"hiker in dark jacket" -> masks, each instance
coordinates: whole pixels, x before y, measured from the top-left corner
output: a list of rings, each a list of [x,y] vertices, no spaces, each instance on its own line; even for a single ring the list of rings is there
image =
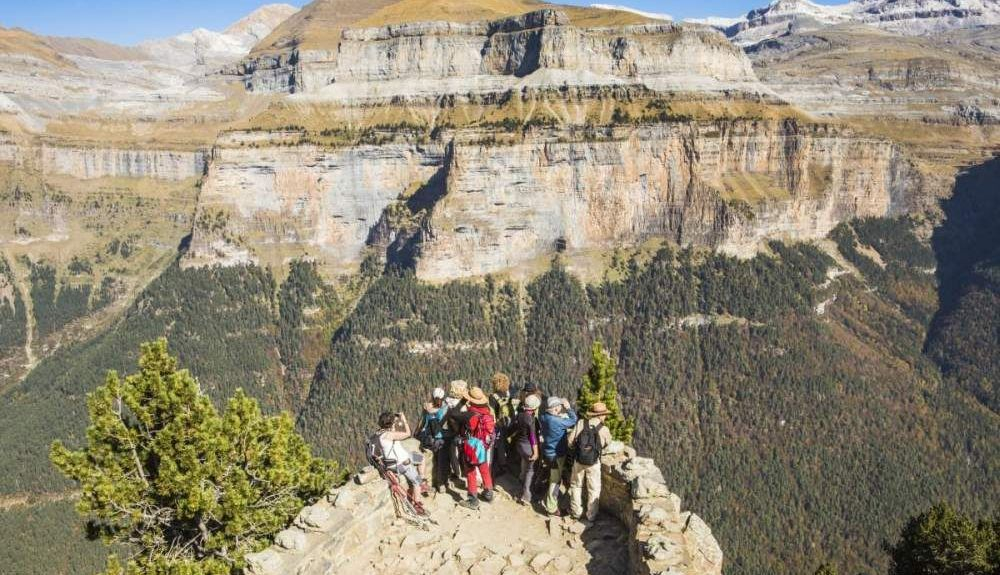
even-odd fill
[[[468,410],[465,397],[468,391],[468,384],[462,380],[454,380],[449,385],[449,390],[445,402],[448,407],[448,411],[445,418],[445,442],[449,453],[450,473],[456,479],[462,476],[463,472],[461,467],[458,449],[458,434],[461,424],[456,419],[457,415]]]
[[[559,494],[568,451],[568,433],[577,423],[577,415],[572,409],[568,400],[555,397],[551,397],[547,399],[546,410],[539,418],[540,422],[542,439],[542,458],[549,471],[548,484],[543,506],[550,515],[560,516],[558,505]]]
[[[445,437],[445,417],[448,411],[448,406],[444,403],[445,392],[441,387],[433,389],[431,402],[423,404],[423,414],[416,436],[420,441],[422,450],[431,454],[432,461],[431,482],[438,493],[442,493],[446,490],[448,481],[450,460]]]
[[[525,504],[531,504],[531,487],[535,472],[536,463],[539,458],[540,440],[536,412],[541,403],[539,396],[534,394],[528,394],[520,407],[520,411],[514,421],[511,436],[511,441],[515,451],[519,456],[521,464],[520,478],[522,483],[522,493],[517,499],[518,503]]]
[[[502,475],[506,471],[508,460],[509,444],[508,440],[510,429],[514,415],[514,402],[510,392],[510,379],[505,373],[496,373],[491,380],[493,391],[490,396],[489,401],[496,423],[496,436],[491,455],[491,470],[495,477]]]
[[[481,388],[473,387],[465,396],[466,411],[450,410],[449,415],[449,425],[454,425],[460,443],[459,454],[466,479],[468,498],[458,504],[473,509],[479,508],[479,481],[482,480],[483,489],[481,496],[484,501],[491,502],[494,498],[493,482],[488,456],[494,436],[495,430],[494,418],[488,404],[488,398]]]

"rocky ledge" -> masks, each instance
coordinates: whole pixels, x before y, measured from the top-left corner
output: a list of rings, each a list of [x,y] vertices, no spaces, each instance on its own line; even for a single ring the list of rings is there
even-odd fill
[[[428,532],[397,522],[386,485],[371,468],[362,471],[347,484],[331,491],[325,499],[302,510],[292,526],[278,534],[274,546],[248,557],[249,575],[328,575],[364,573],[469,573],[479,575],[546,573],[720,575],[724,557],[710,529],[696,514],[681,511],[680,498],[668,490],[661,472],[650,458],[639,457],[633,449],[615,442],[603,458],[603,486],[600,504],[605,517],[589,529],[572,520],[548,519],[514,503],[503,492],[495,502],[472,512],[456,506],[450,497],[438,496],[430,506],[435,523]]]

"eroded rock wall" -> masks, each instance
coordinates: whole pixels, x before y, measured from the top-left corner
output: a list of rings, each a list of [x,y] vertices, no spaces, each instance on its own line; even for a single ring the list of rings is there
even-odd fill
[[[439,180],[421,208],[419,230],[409,239],[418,277],[432,282],[525,270],[559,251],[583,253],[637,245],[656,237],[679,244],[709,247],[744,256],[752,255],[767,238],[806,240],[824,237],[833,227],[849,218],[907,213],[920,185],[909,164],[888,141],[857,136],[822,125],[749,120],[745,121],[683,122],[600,129],[558,128],[531,131],[514,143],[498,143],[486,133],[468,129],[443,136],[449,144],[394,144],[326,150],[311,145],[217,149],[204,187],[199,212],[212,220],[195,229],[191,262],[254,261],[270,251],[304,250],[341,270],[358,266],[368,245],[382,250],[388,242],[374,240],[392,234],[391,223],[411,197],[435,177]]]
[[[20,142],[11,137],[0,134],[0,162],[10,163],[18,167],[33,169],[45,175],[62,175],[84,180],[121,177],[128,178],[147,178],[176,181],[202,177],[207,164],[207,153],[202,151],[157,150],[80,147],[42,143]]]
[[[286,91],[303,92],[330,100],[347,101],[497,92],[504,91],[523,81],[535,86],[643,84],[662,89],[754,89],[758,85],[748,58],[716,31],[703,27],[668,23],[595,28],[574,27],[562,11],[543,10],[512,18],[472,23],[424,22],[344,30],[338,51],[297,51],[293,57],[244,65],[247,88],[259,92]]]

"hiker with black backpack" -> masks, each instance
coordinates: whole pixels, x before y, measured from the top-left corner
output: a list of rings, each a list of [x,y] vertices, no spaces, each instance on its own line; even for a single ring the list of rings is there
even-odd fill
[[[488,456],[495,436],[495,421],[488,404],[488,398],[481,388],[473,387],[467,393],[464,399],[467,407],[465,411],[450,410],[448,416],[450,426],[457,431],[456,443],[466,480],[468,497],[458,504],[471,509],[478,509],[480,498],[484,501],[492,503],[495,494]],[[479,481],[481,477],[483,488],[483,492],[479,494]]]
[[[603,424],[610,412],[602,401],[593,405],[584,418],[577,422],[569,434],[568,441],[571,447],[574,461],[571,476],[570,490],[571,500],[571,513],[573,517],[591,523],[596,519],[601,489],[601,456],[604,450],[612,441],[611,431]],[[584,516],[583,497],[584,485],[587,492],[586,514]]]
[[[423,408],[424,412],[416,436],[423,451],[430,454],[432,461],[431,482],[434,489],[439,493],[443,493],[447,488],[449,473],[450,458],[447,446],[444,427],[448,406],[445,402],[445,390],[439,387],[433,390],[431,402],[424,404]]]
[[[510,390],[511,381],[506,374],[497,372],[492,378],[491,382],[493,390],[489,399],[490,407],[493,412],[496,424],[496,439],[493,446],[490,462],[491,470],[495,478],[501,475],[507,470],[509,445],[509,433],[514,413],[514,402]]]

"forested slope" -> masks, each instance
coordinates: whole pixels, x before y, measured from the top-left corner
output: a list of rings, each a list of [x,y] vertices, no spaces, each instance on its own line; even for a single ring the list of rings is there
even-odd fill
[[[105,369],[130,366],[140,342],[167,334],[173,350],[217,399],[242,386],[271,408],[296,411],[300,428],[320,452],[357,463],[358,446],[382,408],[414,410],[429,388],[459,377],[483,384],[496,369],[507,370],[519,385],[530,380],[557,394],[573,395],[588,364],[590,342],[601,339],[619,360],[619,385],[626,411],[637,418],[636,446],[656,457],[671,486],[708,520],[724,548],[730,573],[802,573],[830,561],[846,572],[884,571],[887,559],[880,543],[929,502],[945,499],[980,516],[996,510],[999,419],[972,389],[941,370],[922,350],[937,304],[935,254],[916,238],[912,222],[905,220],[860,220],[833,233],[839,263],[813,244],[771,244],[770,254],[745,261],[703,252],[665,248],[649,257],[617,258],[605,281],[585,286],[555,260],[551,270],[525,285],[496,279],[436,286],[418,282],[407,270],[388,270],[376,279],[357,281],[366,291],[354,308],[321,284],[312,265],[297,261],[280,285],[268,270],[255,267],[183,270],[174,264],[147,288],[117,325],[99,338],[63,349],[41,364],[23,384],[5,394],[0,411],[0,488],[6,497],[27,492],[67,492],[47,462],[47,446],[56,437],[78,442],[83,426],[83,395],[101,381]],[[78,532],[53,523],[68,515],[69,501],[0,512],[0,524],[17,538],[10,551],[15,573],[34,573],[35,557],[16,551],[35,548],[40,532],[53,539],[54,559],[86,556],[68,572],[88,572],[101,550],[78,546]],[[316,346],[338,324],[325,351]]]

